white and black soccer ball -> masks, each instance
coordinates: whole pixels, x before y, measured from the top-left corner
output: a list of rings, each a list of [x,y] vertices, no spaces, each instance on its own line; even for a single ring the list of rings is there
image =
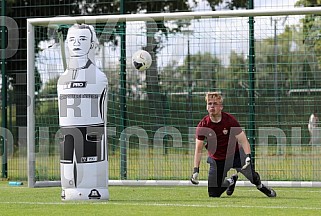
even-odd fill
[[[144,71],[148,69],[151,65],[152,63],[152,59],[150,53],[144,50],[139,50],[135,52],[132,57],[132,63],[135,68],[139,71]]]

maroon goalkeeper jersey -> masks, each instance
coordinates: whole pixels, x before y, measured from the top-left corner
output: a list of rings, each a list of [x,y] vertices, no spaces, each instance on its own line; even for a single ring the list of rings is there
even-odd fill
[[[205,116],[199,123],[196,130],[196,138],[199,140],[207,141],[206,147],[207,147],[209,157],[211,157],[216,160],[224,160],[228,157],[234,156],[235,152],[239,150],[238,144],[235,136],[241,133],[242,129],[235,117],[228,113],[222,111],[222,117],[220,122],[216,123],[212,122],[209,115]]]

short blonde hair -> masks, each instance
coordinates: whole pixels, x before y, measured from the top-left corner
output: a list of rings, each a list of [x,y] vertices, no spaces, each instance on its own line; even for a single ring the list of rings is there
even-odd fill
[[[207,103],[208,99],[213,99],[217,100],[220,104],[223,104],[223,97],[220,92],[208,92],[205,97],[205,100]]]

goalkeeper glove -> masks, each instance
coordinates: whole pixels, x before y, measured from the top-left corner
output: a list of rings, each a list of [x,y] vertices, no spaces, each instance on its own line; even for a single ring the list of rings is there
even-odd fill
[[[245,163],[242,168],[242,170],[246,169],[251,163],[251,155],[249,154],[247,154],[245,161]]]
[[[191,180],[192,184],[197,185],[199,184],[198,176],[199,174],[199,167],[194,167],[194,170],[190,180]]]

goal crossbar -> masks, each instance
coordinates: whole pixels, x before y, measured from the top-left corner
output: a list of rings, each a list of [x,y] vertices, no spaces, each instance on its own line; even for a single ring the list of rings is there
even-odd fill
[[[35,18],[27,19],[27,22],[32,25],[47,26],[51,24],[72,24],[76,22],[84,22],[88,24],[92,23],[111,22],[118,22],[141,21],[148,21],[153,20],[157,21],[164,20],[187,19],[193,18],[193,19],[216,18],[241,17],[273,16],[290,15],[321,14],[321,7],[306,7],[304,8],[278,9],[279,10],[268,9],[270,10],[264,9],[241,10],[225,11],[216,11],[194,12],[187,12],[165,13],[134,14],[114,15],[85,16],[65,17],[45,18]]]

